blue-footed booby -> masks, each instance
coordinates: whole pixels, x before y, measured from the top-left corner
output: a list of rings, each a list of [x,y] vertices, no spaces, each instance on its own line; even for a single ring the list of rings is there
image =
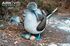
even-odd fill
[[[33,34],[38,34],[43,32],[46,25],[46,19],[45,15],[41,12],[41,10],[37,8],[37,4],[34,2],[30,2],[27,6],[27,8],[24,12],[25,19],[24,20],[24,26],[27,31]]]
[[[35,2],[31,2],[27,5],[27,9],[24,10],[24,14],[23,15],[25,16],[24,21],[24,27],[26,30],[27,31],[32,34],[39,34],[39,38],[40,36],[40,32],[41,34],[44,30],[46,25],[46,19],[45,14],[43,14],[41,10],[37,8],[37,4]]]
[[[29,4],[28,2],[27,9],[24,10],[24,14],[23,15],[25,16],[24,21],[24,26],[25,30],[32,34],[36,34],[34,35],[39,34],[38,36],[38,40],[40,40],[41,36],[40,38],[40,35],[44,30],[46,26],[46,13],[45,14],[44,10],[40,10],[37,6],[38,5],[34,2],[30,2]],[[47,18],[48,18],[55,12],[52,12],[52,14],[50,14]]]

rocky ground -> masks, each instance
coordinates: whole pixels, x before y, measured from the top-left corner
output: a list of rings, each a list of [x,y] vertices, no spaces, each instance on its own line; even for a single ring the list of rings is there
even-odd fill
[[[25,39],[20,36],[20,34],[27,32],[24,29],[22,25],[16,26],[16,25],[9,25],[4,29],[3,30],[0,30],[0,46],[55,46],[58,45],[58,46],[62,46],[65,45],[65,46],[70,46],[69,42],[70,43],[70,39],[69,38],[70,38],[70,33],[66,33],[67,32],[59,31],[59,30],[54,29],[48,26],[46,28],[45,31],[42,33],[42,39],[40,41],[33,40],[33,41],[32,40],[27,40],[27,39]],[[57,44],[55,45],[55,44]],[[62,44],[64,44],[62,45]]]

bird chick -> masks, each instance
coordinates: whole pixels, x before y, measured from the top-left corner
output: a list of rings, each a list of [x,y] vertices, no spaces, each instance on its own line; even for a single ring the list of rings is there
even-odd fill
[[[10,23],[13,24],[18,25],[20,22],[20,17],[18,16],[12,16],[10,19]]]

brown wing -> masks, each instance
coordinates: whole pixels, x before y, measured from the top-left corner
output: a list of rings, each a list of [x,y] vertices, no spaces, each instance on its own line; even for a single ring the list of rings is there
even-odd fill
[[[37,31],[41,31],[45,28],[46,24],[46,17],[44,15],[43,18],[40,23],[37,27]]]

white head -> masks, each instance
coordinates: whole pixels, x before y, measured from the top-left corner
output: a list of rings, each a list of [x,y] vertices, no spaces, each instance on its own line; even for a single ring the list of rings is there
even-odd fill
[[[30,2],[29,4],[28,2],[27,9],[32,10],[36,10],[37,8],[37,4],[34,2]]]

